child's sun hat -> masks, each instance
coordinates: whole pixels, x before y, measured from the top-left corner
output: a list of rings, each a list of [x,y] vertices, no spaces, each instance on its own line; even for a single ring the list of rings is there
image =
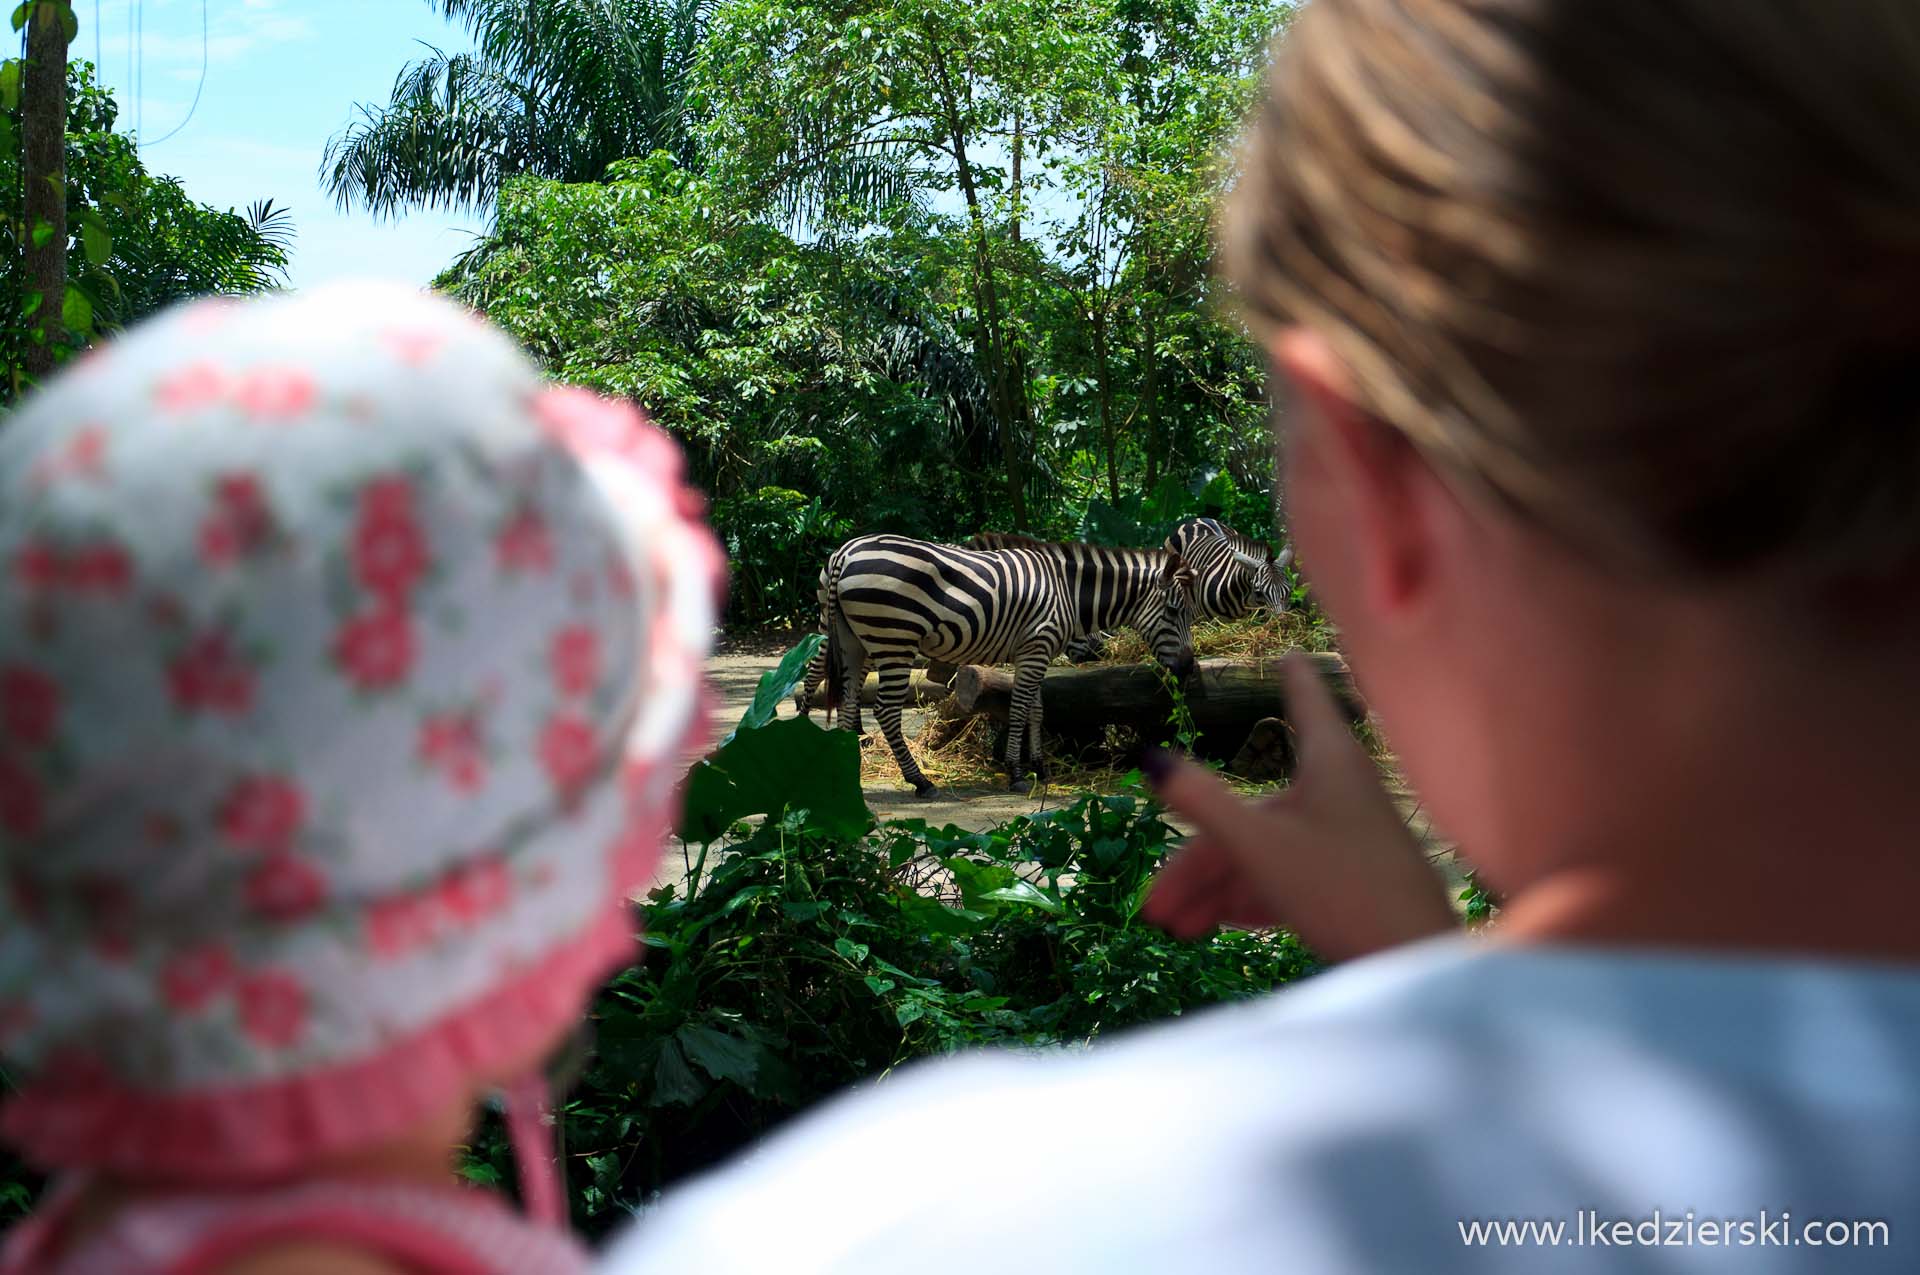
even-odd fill
[[[296,1174],[312,1157],[380,1144],[485,1084],[508,1082],[581,1015],[595,984],[637,955],[630,896],[647,884],[672,820],[681,765],[703,725],[703,669],[718,606],[723,561],[681,476],[679,451],[630,407],[546,384],[507,337],[448,303],[404,289],[345,285],[240,304],[209,301],[171,312],[101,349],[0,425],[0,1052],[19,1087],[0,1116],[5,1137],[39,1167],[218,1186]]]

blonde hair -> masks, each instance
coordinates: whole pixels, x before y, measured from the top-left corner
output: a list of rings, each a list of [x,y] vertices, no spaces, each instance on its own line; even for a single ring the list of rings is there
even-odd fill
[[[1909,0],[1312,0],[1277,43],[1270,92],[1251,123],[1222,225],[1222,259],[1257,333],[1296,323],[1322,332],[1353,374],[1360,403],[1431,457],[1607,559],[1704,574],[1789,562],[1831,578],[1908,568],[1920,554],[1920,296],[1920,71],[1920,6]]]

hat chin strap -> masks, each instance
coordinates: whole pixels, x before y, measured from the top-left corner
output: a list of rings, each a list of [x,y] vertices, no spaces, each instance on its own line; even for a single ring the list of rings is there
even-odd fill
[[[507,1084],[503,1089],[504,1115],[510,1146],[515,1160],[522,1206],[532,1222],[565,1230],[569,1223],[566,1203],[554,1155],[554,1139],[546,1124],[551,1111],[551,1092],[544,1073],[534,1068]]]

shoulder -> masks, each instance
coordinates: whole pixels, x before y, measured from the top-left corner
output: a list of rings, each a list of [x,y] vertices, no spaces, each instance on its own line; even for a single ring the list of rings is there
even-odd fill
[[[778,1236],[780,1266],[790,1273],[833,1270],[979,1270],[1002,1245],[1018,1244],[1025,1269],[1043,1269],[1046,1246],[1073,1243],[1053,1264],[1058,1270],[1149,1269],[1146,1253],[1158,1251],[1168,1269],[1189,1269],[1199,1219],[1274,1210],[1275,1177],[1311,1155],[1310,1148],[1388,1119],[1373,1096],[1396,1093],[1403,1112],[1447,1105],[1435,1091],[1453,1073],[1442,1047],[1365,1009],[1361,1002],[1392,995],[1414,970],[1354,968],[1264,1000],[1202,1012],[1092,1048],[1036,1055],[987,1053],[920,1065],[827,1106],[734,1167],[674,1195],[611,1252],[606,1270],[623,1275],[687,1261],[713,1272],[763,1270],[774,1258],[763,1237]]]
[[[1920,975],[1879,984],[1848,976],[1696,962],[1479,953],[1453,939],[1361,962],[1260,1001],[1214,1010],[1089,1049],[1039,1058],[992,1054],[921,1066],[827,1107],[739,1164],[677,1194],[610,1253],[611,1275],[693,1266],[708,1271],[974,1271],[1002,1266],[1059,1272],[1128,1269],[1268,1269],[1279,1252],[1298,1270],[1453,1269],[1440,1255],[1463,1252],[1458,1223],[1475,1218],[1570,1215],[1582,1208],[1635,1217],[1662,1200],[1750,1213],[1763,1199],[1839,1200],[1899,1202],[1920,1171],[1885,1172],[1920,1129],[1902,1063],[1920,1041]],[[1753,1036],[1773,1032],[1780,1007],[1815,997],[1847,1022],[1807,1020],[1809,1050],[1790,1075]],[[1807,1120],[1842,1118],[1840,1107],[1872,1113],[1860,1136],[1811,1167]],[[1831,1075],[1832,1111],[1798,1079],[1806,1068]],[[1878,1165],[1854,1150],[1884,1143]]]
[[[229,1263],[209,1268],[209,1275],[417,1275],[417,1270],[343,1244],[319,1243],[292,1243],[258,1251]]]

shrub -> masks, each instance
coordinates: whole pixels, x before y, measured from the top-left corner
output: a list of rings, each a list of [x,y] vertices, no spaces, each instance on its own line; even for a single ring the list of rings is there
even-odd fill
[[[591,1233],[603,1232],[666,1185],[726,1157],[817,1101],[914,1058],[980,1045],[1032,1046],[1084,1042],[1103,1032],[1266,991],[1315,970],[1315,959],[1287,935],[1226,931],[1200,943],[1177,942],[1138,920],[1139,902],[1175,836],[1150,803],[1126,793],[1100,797],[980,833],[908,822],[888,824],[852,841],[823,835],[805,810],[792,810],[696,857],[683,884],[657,889],[641,909],[648,959],[605,988],[592,1011],[598,1054],[562,1111],[575,1221]],[[476,1147],[469,1175],[493,1183],[507,1178],[505,1141],[491,1129]]]
[[[688,824],[696,828],[716,809],[770,808],[764,821],[690,854],[685,882],[656,890],[641,909],[649,958],[604,989],[593,1010],[599,1054],[562,1111],[575,1221],[591,1233],[602,1232],[663,1187],[734,1152],[821,1098],[912,1059],[977,1045],[1032,1046],[1084,1042],[1103,1032],[1267,990],[1316,969],[1315,959],[1287,935],[1228,931],[1196,944],[1175,941],[1137,919],[1149,882],[1177,836],[1139,790],[1084,798],[1073,805],[977,833],[904,820],[845,835],[845,785],[858,786],[857,757],[809,721],[769,721],[751,711],[738,732],[693,776]],[[832,756],[808,788],[828,817],[818,817],[786,795],[756,803],[748,782],[766,731],[780,731],[787,755],[810,744]],[[505,1178],[505,1147],[491,1129],[475,1149],[468,1173],[487,1182]],[[763,682],[759,699],[778,700],[811,648],[801,647]]]

